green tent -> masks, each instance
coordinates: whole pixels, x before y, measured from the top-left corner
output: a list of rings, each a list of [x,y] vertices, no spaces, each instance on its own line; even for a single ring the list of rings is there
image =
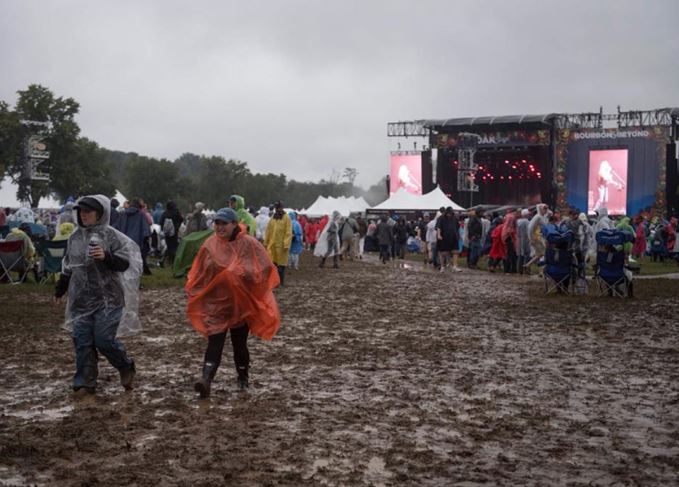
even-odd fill
[[[182,238],[178,247],[173,266],[173,275],[178,278],[187,275],[198,252],[202,244],[209,236],[213,234],[213,230],[203,230],[205,231],[194,232]]]

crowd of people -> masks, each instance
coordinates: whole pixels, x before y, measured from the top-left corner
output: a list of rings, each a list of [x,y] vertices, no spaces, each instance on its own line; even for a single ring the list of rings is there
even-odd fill
[[[299,270],[302,249],[309,249],[318,259],[318,266],[323,269],[331,258],[334,269],[341,260],[363,259],[365,251],[378,251],[381,262],[405,259],[407,253],[420,255],[423,264],[441,272],[460,271],[460,256],[466,256],[466,266],[474,270],[485,257],[489,272],[529,274],[532,265],[544,258],[548,233],[568,230],[574,237],[574,250],[584,259],[596,253],[595,235],[602,230],[616,228],[636,236],[625,250],[630,262],[648,257],[654,260],[675,259],[679,264],[679,243],[676,217],[666,220],[641,214],[632,219],[625,216],[613,221],[605,208],[598,208],[595,219],[575,210],[561,214],[543,205],[500,213],[479,211],[454,212],[452,208],[441,208],[434,214],[424,212],[411,221],[394,213],[369,220],[360,215],[343,216],[337,211],[317,219],[286,210],[281,200],[251,213],[241,195],[230,195],[227,207],[208,213],[199,201],[183,216],[174,202],[157,203],[151,211],[140,197],[120,203],[99,194],[68,201],[59,212],[35,212],[26,208],[1,211],[0,224],[4,240],[22,240],[26,262],[36,262],[36,246],[41,239],[68,240],[53,300],[58,305],[67,298],[66,324],[73,337],[75,352],[74,392],[94,393],[97,386],[99,352],[120,372],[121,386],[132,389],[137,367],[118,337],[139,328],[138,305],[139,284],[142,273],[151,273],[146,257],[155,252],[159,266],[173,261],[181,239],[198,232],[206,232],[189,272],[185,288],[188,296],[187,316],[195,330],[208,339],[201,372],[193,387],[202,398],[208,397],[221,359],[227,333],[231,338],[238,387],[243,390],[249,387],[249,355],[247,341],[250,334],[271,340],[280,326],[280,313],[272,290],[285,284],[286,269]]]

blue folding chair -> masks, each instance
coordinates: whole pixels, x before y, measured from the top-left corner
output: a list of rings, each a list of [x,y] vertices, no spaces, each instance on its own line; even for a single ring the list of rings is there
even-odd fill
[[[596,235],[597,247],[597,257],[595,271],[595,279],[598,285],[600,295],[606,295],[624,298],[633,296],[632,272],[625,264],[625,258],[624,243],[634,242],[634,237],[631,233],[615,229],[600,230]]]
[[[42,284],[49,282],[55,282],[62,268],[62,262],[67,246],[67,240],[53,241],[40,241],[36,244],[37,250],[41,258]]]
[[[550,227],[545,234],[546,248],[543,273],[546,294],[552,292],[572,294],[577,270],[574,260],[573,249],[574,236],[571,230],[567,230],[563,231],[555,227]]]

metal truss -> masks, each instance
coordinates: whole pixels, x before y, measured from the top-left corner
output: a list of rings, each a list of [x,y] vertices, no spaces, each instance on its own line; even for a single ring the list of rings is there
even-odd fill
[[[432,131],[429,128],[425,127],[425,120],[416,120],[414,121],[410,121],[394,122],[388,123],[387,132],[388,137],[428,137]]]

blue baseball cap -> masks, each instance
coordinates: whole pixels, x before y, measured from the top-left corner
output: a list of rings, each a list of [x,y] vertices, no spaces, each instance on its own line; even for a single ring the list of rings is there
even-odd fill
[[[238,216],[235,210],[231,208],[220,208],[216,213],[214,217],[215,221],[219,220],[227,223],[232,222],[238,222]]]

